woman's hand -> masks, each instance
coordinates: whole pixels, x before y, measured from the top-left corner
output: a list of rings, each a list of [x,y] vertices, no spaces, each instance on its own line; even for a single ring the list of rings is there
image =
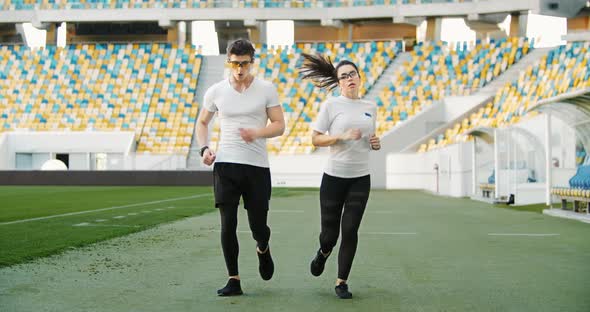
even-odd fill
[[[374,134],[370,136],[369,141],[371,148],[371,149],[376,150],[380,150],[381,146],[380,142],[380,138]]]
[[[241,137],[245,142],[250,143],[257,139],[259,137],[258,133],[256,129],[248,128],[239,128],[240,135]]]
[[[349,140],[358,140],[361,138],[362,134],[360,130],[361,129],[355,128],[354,129],[350,129],[346,131],[340,135],[339,139],[344,141]]]

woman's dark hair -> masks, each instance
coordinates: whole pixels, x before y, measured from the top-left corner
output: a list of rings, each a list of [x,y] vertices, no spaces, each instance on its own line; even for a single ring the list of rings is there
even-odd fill
[[[255,49],[250,41],[245,39],[237,39],[229,45],[228,44],[227,51],[227,55],[228,59],[231,54],[233,54],[238,56],[249,55],[253,61],[254,59]]]
[[[302,79],[311,79],[317,87],[332,90],[338,86],[339,80],[337,74],[338,69],[342,66],[347,65],[352,65],[360,76],[358,68],[353,62],[346,60],[340,61],[335,67],[329,57],[325,58],[320,55],[314,55],[303,53],[304,61],[299,73],[302,74]]]

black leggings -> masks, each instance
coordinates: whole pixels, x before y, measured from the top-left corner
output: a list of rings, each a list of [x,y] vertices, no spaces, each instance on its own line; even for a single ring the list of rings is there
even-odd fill
[[[358,244],[358,231],[368,199],[370,191],[370,176],[368,175],[356,178],[341,178],[324,174],[322,180],[320,190],[321,220],[320,246],[323,253],[331,252],[337,242],[341,225],[342,237],[338,258],[338,278],[347,280],[349,275]]]
[[[233,276],[238,275],[238,262],[239,246],[237,236],[237,224],[238,204],[220,204],[219,209],[221,217],[221,238],[222,248],[229,276]],[[268,209],[247,209],[249,224],[253,237],[260,249],[264,250],[268,244],[271,232],[267,224]]]

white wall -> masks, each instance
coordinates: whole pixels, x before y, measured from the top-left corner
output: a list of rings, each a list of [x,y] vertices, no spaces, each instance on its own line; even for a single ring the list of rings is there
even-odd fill
[[[69,154],[70,170],[87,170],[91,169],[88,153],[102,153],[113,154],[109,158],[109,169],[117,170],[125,168],[123,158],[135,149],[134,132],[28,132],[11,132],[3,134],[0,140],[0,170],[15,170],[15,153],[33,153],[33,170],[39,170],[45,161],[55,157],[57,153]]]
[[[449,123],[459,118],[482,103],[489,95],[479,95],[477,96],[446,97],[443,101],[436,102],[425,108],[419,113],[411,118],[407,121],[399,124],[389,131],[381,138],[382,142],[382,150],[371,152],[370,156],[372,183],[372,187],[382,189],[389,188],[388,176],[385,169],[388,163],[387,158],[393,153],[398,153],[407,150],[412,153],[417,148],[417,144],[426,137],[437,131],[441,131],[441,127],[448,127]]]
[[[421,189],[436,192],[438,182],[438,193],[442,195],[462,197],[460,196],[469,196],[471,192],[471,143],[466,144],[456,144],[432,151],[420,154],[414,153],[409,154],[405,153],[391,154],[387,156],[387,189]],[[435,169],[434,169],[436,163],[438,166],[438,177]]]
[[[107,163],[107,170],[124,170],[126,169],[125,164],[125,159],[124,154],[120,153],[110,153],[108,154]]]
[[[269,155],[269,161],[273,186],[309,187],[319,187],[321,183],[321,179],[328,156],[328,154],[324,149],[311,155],[283,155],[279,156]]]
[[[370,155],[371,183],[373,188],[384,189],[387,187],[387,177],[385,172],[386,160],[389,154],[400,152],[420,139],[437,127],[444,123],[445,117],[445,105],[441,102],[437,102],[426,108],[405,122],[399,123],[381,137],[381,141],[382,149],[378,151],[371,151]]]
[[[126,170],[186,170],[186,156],[180,155],[159,155],[137,154],[132,154],[124,159],[123,168]]]
[[[8,133],[10,152],[24,152],[37,153],[42,152],[65,153],[80,153],[93,152],[116,153],[129,153],[133,147],[134,141],[134,133],[118,131],[116,132],[106,132],[91,131],[87,132],[12,132]]]
[[[90,157],[89,153],[70,153],[69,156],[69,170],[90,170]]]
[[[0,133],[0,170],[4,169],[9,167],[10,161],[10,155],[8,151],[7,133]],[[14,164],[14,161],[11,163]]]
[[[32,169],[35,170],[39,170],[46,161],[52,158],[52,155],[49,153],[33,153],[32,158]],[[15,167],[15,165],[14,161],[11,165],[11,166]]]
[[[107,154],[106,170],[184,170],[186,166],[186,155],[160,155],[138,154],[130,152],[135,149],[134,132],[12,132],[1,135],[0,140],[0,170],[15,170],[15,153],[31,153],[33,170],[39,170],[45,161],[55,157],[57,153],[69,153],[69,170],[93,170],[95,166],[92,162],[96,161],[94,155],[98,153],[103,153]]]

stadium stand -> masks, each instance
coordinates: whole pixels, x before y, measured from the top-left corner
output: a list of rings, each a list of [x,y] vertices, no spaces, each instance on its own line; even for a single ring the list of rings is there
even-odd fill
[[[11,79],[11,87],[0,93],[0,108],[3,113],[0,117],[2,132],[12,129],[51,130],[127,130],[136,132],[137,152],[166,153],[188,153],[198,109],[193,98],[201,59],[193,48],[180,49],[169,44],[79,44],[63,49],[50,46],[44,50],[29,50],[21,46],[3,46],[2,51],[5,78],[14,69],[29,68]],[[511,38],[486,44],[479,44],[468,50],[466,42],[452,48],[442,43],[421,43],[412,54],[412,60],[397,71],[394,82],[382,92],[377,100],[379,111],[377,134],[381,135],[397,123],[405,120],[427,105],[448,95],[467,95],[493,79],[530,50],[529,41],[523,38]],[[344,58],[356,61],[362,73],[363,83],[361,95],[366,94],[401,49],[401,42],[379,41],[375,42],[333,43],[301,43],[288,47],[270,47],[262,44],[257,47],[256,66],[259,77],[273,81],[277,86],[286,119],[286,134],[269,142],[269,151],[278,154],[304,154],[313,152],[310,136],[310,123],[315,117],[327,93],[319,91],[310,81],[301,81],[296,70],[302,63],[301,53],[320,53],[331,57],[335,63]],[[212,145],[219,141],[218,126],[214,126]],[[72,95],[61,91],[72,85]],[[59,56],[65,56],[62,61],[58,61]]]
[[[8,83],[0,91],[0,132],[15,130],[46,131],[134,131],[137,142],[137,152],[187,154],[198,110],[197,104],[193,100],[201,59],[192,47],[179,48],[170,44],[138,43],[123,44],[77,44],[63,48],[48,46],[44,49],[32,49],[18,45],[4,45],[0,47],[0,78]]]
[[[420,1],[412,0],[285,0],[182,0],[178,1],[174,0],[117,0],[113,1],[105,0],[69,0],[63,1],[41,0],[7,0],[0,9],[9,10],[57,9],[134,9],[157,8],[266,8],[318,8],[341,7],[350,7],[380,5],[396,5],[445,2],[445,3],[472,2],[467,0],[424,0]]]
[[[430,139],[429,143],[421,145],[418,152],[423,152],[458,142],[468,141],[471,137],[463,135],[467,130],[478,127],[494,127],[503,126],[519,122],[529,105],[543,99],[549,98],[564,93],[585,88],[590,86],[590,73],[588,61],[590,57],[590,42],[572,42],[558,47],[552,50],[539,61],[522,72],[517,79],[507,84],[497,92],[492,102],[483,107],[476,113],[447,129],[444,135]]]
[[[376,101],[379,107],[379,115],[377,135],[381,135],[401,121],[406,120],[434,102],[441,100],[446,96],[460,96],[469,95],[493,80],[530,51],[534,43],[524,38],[513,37],[485,43],[478,42],[473,48],[469,49],[467,43],[457,43],[454,47],[441,42],[425,42],[418,45],[411,54],[412,59],[396,71],[390,85],[383,90]]]

